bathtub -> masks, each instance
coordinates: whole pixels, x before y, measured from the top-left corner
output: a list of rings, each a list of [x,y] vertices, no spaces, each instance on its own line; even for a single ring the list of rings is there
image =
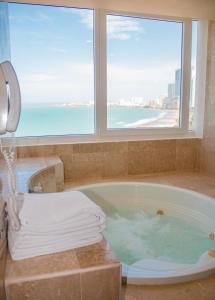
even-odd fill
[[[205,277],[215,272],[215,258],[208,254],[208,249],[215,249],[215,242],[213,238],[215,231],[215,200],[202,194],[188,190],[160,184],[136,182],[111,182],[105,183],[94,184],[77,187],[74,189],[81,191],[101,207],[111,222],[106,225],[110,226],[112,231],[108,233],[108,228],[105,237],[110,243],[112,247],[118,249],[119,253],[126,252],[126,255],[117,254],[122,264],[122,275],[127,284],[145,285],[178,283],[197,279]],[[154,242],[157,255],[150,256],[153,251],[152,246]],[[136,216],[138,216],[138,225],[142,220],[146,223],[136,226]],[[132,251],[138,258],[136,262],[133,258]],[[141,258],[142,252],[146,253],[146,257]],[[175,258],[169,258],[165,251]],[[149,241],[144,237],[149,235]],[[170,240],[164,240],[170,236]],[[136,240],[132,243],[134,236]],[[139,248],[144,250],[138,252]],[[160,251],[160,244],[163,248]],[[194,247],[196,243],[199,247]],[[159,256],[159,251],[163,254]],[[127,261],[132,261],[132,263],[127,263]],[[141,237],[136,234],[139,233]]]

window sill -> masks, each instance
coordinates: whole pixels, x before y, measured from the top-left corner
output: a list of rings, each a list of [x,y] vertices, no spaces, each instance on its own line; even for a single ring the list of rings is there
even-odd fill
[[[101,136],[97,135],[75,135],[53,136],[27,137],[17,137],[15,142],[16,146],[27,146],[48,145],[65,144],[88,143],[110,142],[131,141],[157,140],[176,139],[183,139],[198,138],[202,138],[202,136],[196,134],[192,130],[184,134],[180,133],[176,134],[177,133],[156,134],[152,134],[144,133],[136,135],[105,135]],[[10,140],[10,138],[7,139]]]

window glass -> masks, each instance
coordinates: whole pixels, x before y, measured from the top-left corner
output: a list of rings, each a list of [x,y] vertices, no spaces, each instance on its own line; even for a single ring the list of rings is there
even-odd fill
[[[9,18],[11,50],[11,60],[16,70],[20,82],[22,97],[22,110],[20,123],[16,135],[23,136],[59,135],[70,134],[86,134],[94,132],[94,73],[93,50],[93,11],[91,10],[48,6],[9,3]]]
[[[124,128],[175,127],[180,127],[181,80],[181,60],[182,34],[183,24],[179,22],[138,18],[114,15],[108,15],[107,18],[107,88],[108,92],[107,97],[107,125],[109,129]]]
[[[0,2],[0,36],[1,40],[0,45],[0,63],[6,60],[10,60],[10,46],[9,41],[10,43],[9,36],[9,26],[8,19],[9,21],[8,14],[8,4],[4,2]]]
[[[21,88],[22,100],[22,107],[21,118],[16,135],[21,136],[63,135],[70,134],[91,134],[95,132],[94,73],[94,11],[90,9],[84,9],[13,3],[4,4],[1,2],[0,18],[1,44],[6,46],[0,48],[0,60],[11,59],[17,73]],[[107,22],[107,129],[180,128],[182,124],[180,118],[181,106],[182,42],[183,22],[108,14],[106,18]],[[189,105],[189,130],[193,129],[195,98],[196,71],[197,21],[192,21],[192,58],[191,83]]]

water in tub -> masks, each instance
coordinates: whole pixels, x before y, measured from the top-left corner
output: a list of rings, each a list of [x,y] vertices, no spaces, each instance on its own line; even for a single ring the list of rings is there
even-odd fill
[[[203,231],[199,228],[181,219],[175,217],[163,215],[157,215],[154,213],[147,212],[142,211],[129,213],[120,213],[116,211],[112,211],[107,218],[107,228],[105,235],[114,250],[123,263],[130,265],[143,259],[158,259],[176,263],[189,264],[196,263],[202,254],[209,249],[215,248],[215,241],[209,239],[207,233]]]

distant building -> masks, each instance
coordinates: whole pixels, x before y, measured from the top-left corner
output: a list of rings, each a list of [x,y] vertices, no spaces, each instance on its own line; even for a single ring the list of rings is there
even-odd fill
[[[163,109],[174,109],[174,110],[179,108],[179,98],[177,97],[171,98],[167,97],[163,99]]]
[[[175,72],[175,96],[180,98],[181,88],[181,69],[177,69]]]
[[[161,101],[158,97],[157,99],[153,99],[149,100],[148,105],[150,108],[161,108],[162,104],[161,106]]]
[[[178,109],[179,103],[178,105],[179,100],[179,99],[180,98],[175,95],[176,91],[175,92],[176,85],[173,83],[169,83],[168,86],[168,96],[163,99],[162,104],[162,108],[165,109]],[[178,77],[178,74],[177,75]]]
[[[175,84],[174,83],[170,83],[169,85],[168,83],[168,98],[174,98],[175,94]]]

